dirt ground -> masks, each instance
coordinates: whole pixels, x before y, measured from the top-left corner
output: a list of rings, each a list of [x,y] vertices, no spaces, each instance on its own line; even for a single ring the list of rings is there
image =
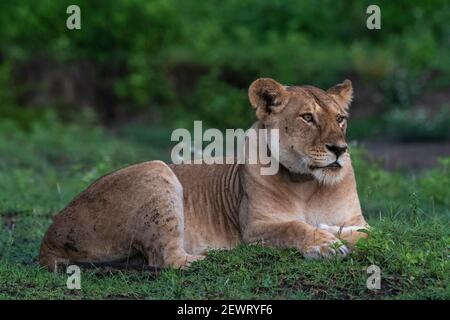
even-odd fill
[[[388,170],[396,170],[419,171],[433,167],[437,165],[437,159],[440,157],[450,157],[450,142],[435,142],[437,143],[423,142],[400,143],[394,142],[371,142],[367,141],[362,144],[376,160],[379,161],[382,166]]]

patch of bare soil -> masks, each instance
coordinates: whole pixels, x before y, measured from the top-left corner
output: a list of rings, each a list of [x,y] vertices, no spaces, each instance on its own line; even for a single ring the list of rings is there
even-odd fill
[[[362,144],[376,160],[387,170],[397,170],[420,171],[434,167],[438,164],[438,157],[450,157],[450,142],[414,142],[408,143],[386,142],[377,142],[366,142]]]
[[[21,212],[11,211],[7,211],[9,212],[0,212],[0,216],[2,219],[3,225],[8,231],[12,231],[15,227],[15,225]]]

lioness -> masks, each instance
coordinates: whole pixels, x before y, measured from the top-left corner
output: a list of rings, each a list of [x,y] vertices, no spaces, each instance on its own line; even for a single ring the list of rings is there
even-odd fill
[[[318,258],[338,255],[345,256],[356,241],[368,234],[357,230],[368,227],[362,215],[352,166],[345,138],[347,123],[347,111],[352,98],[353,90],[351,82],[347,80],[325,91],[311,86],[284,86],[272,79],[262,78],[253,82],[249,89],[249,98],[258,118],[252,128],[279,129],[279,169],[276,175],[261,175],[259,164],[207,165],[168,165],[160,161],[145,162],[127,167],[107,175],[94,182],[55,217],[42,242],[40,254],[40,264],[54,271],[57,261],[63,260],[75,263],[95,263],[122,262],[128,264],[135,258],[143,258],[148,266],[182,268],[204,256],[208,249],[233,247],[242,242],[287,248],[296,247],[306,258]]]

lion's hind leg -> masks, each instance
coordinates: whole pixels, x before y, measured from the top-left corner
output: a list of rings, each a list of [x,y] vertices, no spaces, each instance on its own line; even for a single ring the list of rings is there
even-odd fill
[[[149,181],[154,186],[149,194],[149,198],[139,211],[139,221],[141,230],[137,244],[137,248],[145,257],[149,265],[165,267],[182,268],[187,267],[194,261],[204,258],[204,256],[194,255],[188,254],[185,249],[184,242],[184,223],[183,200],[183,189],[178,179],[171,169],[164,164]]]

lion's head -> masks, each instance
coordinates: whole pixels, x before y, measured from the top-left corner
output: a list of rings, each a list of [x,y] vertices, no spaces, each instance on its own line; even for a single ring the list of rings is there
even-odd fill
[[[251,104],[255,109],[258,120],[268,129],[279,129],[280,142],[279,149],[279,162],[292,173],[305,174],[311,174],[318,181],[325,184],[333,184],[341,181],[345,173],[351,165],[345,136],[347,125],[348,108],[352,98],[353,90],[351,81],[347,80],[325,91],[312,86],[284,86],[272,79],[262,77],[251,84],[249,90],[249,97]]]

